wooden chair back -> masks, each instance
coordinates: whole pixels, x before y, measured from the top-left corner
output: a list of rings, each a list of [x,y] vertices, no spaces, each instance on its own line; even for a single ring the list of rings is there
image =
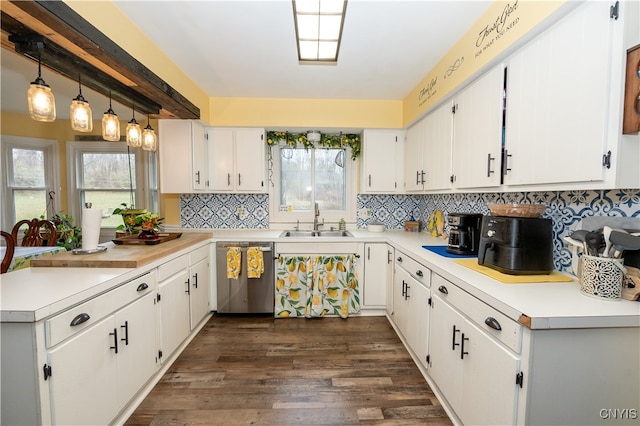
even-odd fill
[[[12,230],[12,235],[17,245],[30,247],[45,246],[55,246],[57,239],[57,228],[53,221],[34,218],[30,220],[25,219],[20,221],[15,224]],[[27,223],[28,226],[21,241],[18,243],[19,239],[18,237],[19,229]]]
[[[0,273],[6,273],[12,261],[13,256],[15,249],[15,244],[16,246],[15,240],[11,234],[4,231],[0,231],[1,235],[5,240],[5,244],[6,248],[4,256],[2,259],[0,267]]]

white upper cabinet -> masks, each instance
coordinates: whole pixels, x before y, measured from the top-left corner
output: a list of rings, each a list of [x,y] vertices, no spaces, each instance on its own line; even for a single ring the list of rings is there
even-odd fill
[[[268,191],[265,181],[266,168],[264,129],[252,128],[217,128],[211,127],[207,128],[210,190],[214,192],[238,192],[261,193]]]
[[[373,194],[394,193],[402,191],[403,187],[403,171],[405,130],[388,130],[366,130],[363,132],[362,155],[363,160],[361,192]]]
[[[423,191],[424,187],[423,148],[425,137],[425,119],[423,118],[408,128],[406,135],[406,139],[404,155],[404,186],[405,192],[418,192]]]
[[[452,102],[448,101],[426,116],[424,120],[424,142],[422,159],[424,170],[424,189],[428,191],[433,190],[441,190],[450,189],[452,185],[451,181],[452,171],[452,151],[453,123]]]
[[[504,178],[505,186],[538,185],[546,190],[563,184],[563,188],[589,188],[636,187],[640,181],[637,164],[640,157],[637,136],[632,143],[631,138],[621,136],[621,98],[624,88],[624,58],[627,47],[624,41],[624,26],[635,28],[637,44],[638,24],[638,2],[617,2],[620,16],[617,20],[610,16],[610,7],[614,3],[597,1],[585,3],[518,51],[508,61],[506,125],[507,172]],[[635,159],[635,167],[622,167],[630,158]]]
[[[160,190],[163,193],[187,193],[198,192],[206,190],[207,175],[206,152],[206,142],[204,138],[204,126],[200,121],[169,119],[161,119],[159,123],[159,146],[158,150]]]
[[[501,169],[504,73],[502,65],[492,69],[455,96],[455,106],[453,140],[453,164],[454,188],[485,188],[501,186]]]

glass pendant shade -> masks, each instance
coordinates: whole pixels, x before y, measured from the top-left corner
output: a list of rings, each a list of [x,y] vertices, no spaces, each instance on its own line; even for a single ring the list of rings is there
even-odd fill
[[[92,112],[89,103],[86,101],[81,92],[81,88],[80,77],[79,80],[79,93],[77,97],[73,99],[70,108],[70,116],[71,126],[73,130],[83,132],[91,132],[93,129]]]
[[[131,118],[133,119],[128,123],[126,130],[126,140],[127,144],[131,147],[140,147],[142,142],[141,137],[141,129],[135,118]]]
[[[109,108],[104,114],[102,120],[102,136],[104,140],[109,141],[120,141],[120,123],[117,116],[113,110],[111,104],[111,93],[110,95],[110,103]]]
[[[39,75],[37,79],[31,83],[27,93],[27,97],[29,113],[30,118],[37,121],[48,122],[53,122],[56,117],[55,99],[51,89]]]
[[[142,133],[142,149],[148,151],[156,151],[157,147],[157,136],[154,131],[154,129],[149,125],[151,124],[147,124]]]

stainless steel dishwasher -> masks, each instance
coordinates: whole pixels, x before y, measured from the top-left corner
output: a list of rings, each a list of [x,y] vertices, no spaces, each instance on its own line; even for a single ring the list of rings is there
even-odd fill
[[[273,243],[257,242],[218,242],[216,250],[217,290],[218,313],[274,313],[274,297],[275,293]],[[263,254],[264,271],[259,278],[247,278],[247,251],[248,247],[259,247]],[[227,277],[227,252],[230,247],[239,247],[241,254],[241,269],[237,279]]]

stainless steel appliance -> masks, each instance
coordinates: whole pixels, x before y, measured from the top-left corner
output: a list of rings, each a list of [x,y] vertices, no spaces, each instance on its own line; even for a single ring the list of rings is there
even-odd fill
[[[447,216],[447,223],[449,226],[449,236],[446,251],[450,253],[469,255],[478,253],[478,248],[480,232],[480,228],[483,215],[471,213],[449,213]]]
[[[273,243],[257,242],[219,242],[216,249],[217,291],[218,313],[274,313],[275,278],[274,271]],[[259,247],[263,254],[264,271],[259,278],[247,278],[247,251],[248,247]],[[241,254],[241,268],[237,279],[227,277],[227,252],[230,247],[239,247]]]
[[[482,223],[478,255],[478,263],[501,272],[514,275],[537,274],[547,274],[553,272],[553,257],[552,224],[551,219],[541,218],[525,218],[494,216],[484,216]]]

